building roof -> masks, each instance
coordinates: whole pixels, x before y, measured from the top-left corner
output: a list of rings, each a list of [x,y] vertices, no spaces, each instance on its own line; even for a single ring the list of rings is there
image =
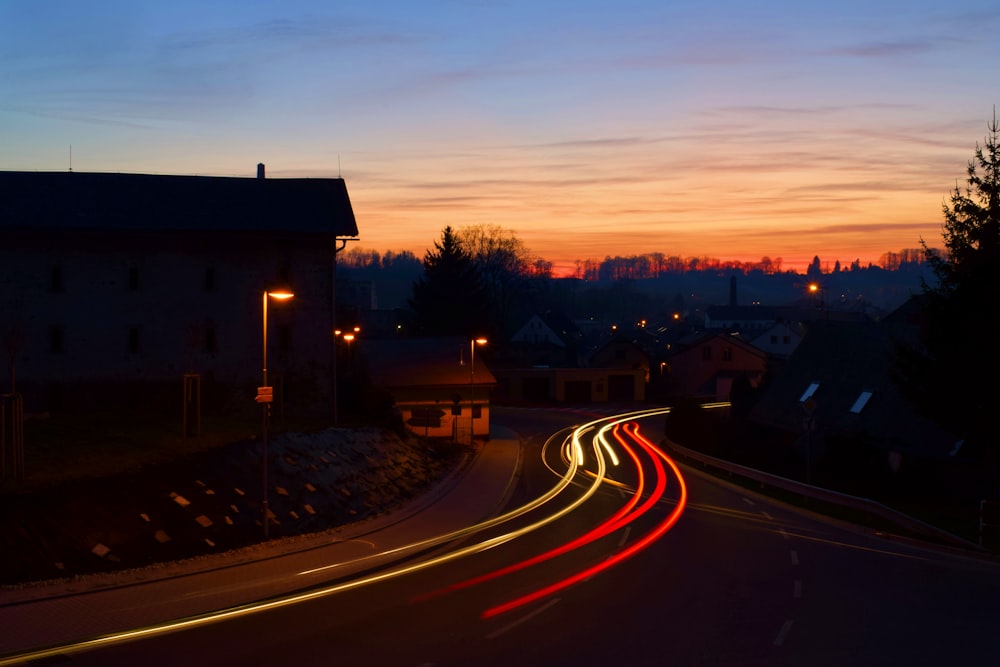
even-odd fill
[[[685,338],[683,341],[679,341],[669,356],[673,358],[684,355],[694,354],[704,346],[718,340],[728,345],[739,348],[752,355],[767,359],[767,352],[757,347],[750,342],[738,335],[726,334],[714,331],[701,332]]]
[[[373,384],[384,387],[423,387],[470,386],[474,382],[475,386],[491,385],[496,384],[496,379],[477,354],[474,369],[470,366],[470,340],[460,337],[435,337],[431,338],[418,338],[367,340],[361,341],[360,348],[367,369]]]
[[[178,231],[314,233],[348,237],[358,236],[357,225],[343,178],[285,179],[76,172],[22,172],[0,171],[0,229],[15,231],[75,230],[80,231]]]
[[[815,322],[784,367],[773,379],[750,413],[753,420],[790,432],[803,432],[805,418],[811,417],[821,433],[866,434],[883,448],[933,458],[947,457],[953,450],[957,438],[941,427],[918,414],[902,397],[891,378],[891,336],[885,327],[869,322]]]

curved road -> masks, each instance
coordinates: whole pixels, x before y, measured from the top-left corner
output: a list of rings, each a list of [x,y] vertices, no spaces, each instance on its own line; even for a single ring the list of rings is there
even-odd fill
[[[1000,617],[1000,569],[995,562],[883,539],[780,504],[681,467],[677,476],[670,460],[657,451],[664,415],[623,417],[616,429],[597,422],[574,441],[569,425],[596,420],[578,413],[498,409],[493,417],[518,433],[522,445],[519,472],[496,522],[400,553],[396,560],[370,561],[350,572],[335,568],[311,574],[297,601],[281,597],[259,582],[231,581],[234,590],[255,589],[280,601],[267,610],[229,613],[226,618],[132,641],[55,649],[53,659],[76,665],[362,664],[415,666],[600,664],[641,665],[991,665],[1000,663],[994,632]],[[135,599],[137,625],[148,607],[184,606],[185,600]],[[340,555],[347,561],[369,555],[370,545],[356,541]],[[86,596],[80,600],[80,615],[87,615]],[[277,578],[295,577],[288,567]],[[605,444],[592,442],[600,431]]]

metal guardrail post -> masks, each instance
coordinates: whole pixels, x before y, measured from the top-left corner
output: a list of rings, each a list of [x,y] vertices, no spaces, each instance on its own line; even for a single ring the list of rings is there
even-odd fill
[[[1000,527],[1000,501],[981,499],[979,509],[979,528],[978,537],[980,546],[983,546],[985,529]]]

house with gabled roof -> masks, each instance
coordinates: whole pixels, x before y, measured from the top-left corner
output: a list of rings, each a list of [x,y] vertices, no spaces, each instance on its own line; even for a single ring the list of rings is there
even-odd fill
[[[368,383],[390,395],[404,423],[417,435],[432,438],[449,438],[459,442],[471,443],[475,438],[484,439],[489,436],[491,393],[497,380],[476,349],[476,342],[460,337],[366,339],[359,342],[360,362]]]
[[[549,313],[544,316],[534,314],[513,336],[502,352],[493,357],[493,371],[498,381],[496,399],[518,403],[563,403],[582,404],[613,401],[644,401],[650,361],[642,349],[624,339],[605,340],[591,350],[578,325],[560,313]]]
[[[792,354],[804,336],[806,329],[806,325],[800,322],[777,321],[766,328],[747,337],[755,347],[765,352],[773,359],[786,359]]]
[[[262,380],[262,294],[279,287],[292,290],[296,296],[269,309],[269,369],[276,388],[275,402],[290,410],[310,404],[323,411],[332,409],[335,260],[337,251],[359,232],[344,180],[337,178],[292,179],[266,178],[262,164],[253,178],[78,172],[0,172],[0,340],[5,341],[16,376],[16,390],[24,395],[26,410],[84,409],[93,407],[161,405],[175,413],[186,377],[199,378],[198,396],[217,396],[219,404],[254,406],[255,388]]]
[[[796,350],[767,386],[749,413],[750,420],[770,429],[815,466],[820,465],[824,457],[837,455],[833,448],[846,441],[863,443],[880,451],[885,469],[897,474],[901,471],[931,470],[939,483],[953,484],[957,488],[975,486],[970,477],[971,469],[960,440],[942,426],[918,413],[901,395],[892,377],[892,330],[883,323],[865,322],[820,322],[814,322]]]
[[[708,332],[677,342],[667,360],[669,371],[667,386],[669,394],[675,397],[692,397],[716,401],[728,400],[734,380],[744,376],[754,387],[761,381],[767,365],[767,354],[746,341],[737,335],[714,332]]]

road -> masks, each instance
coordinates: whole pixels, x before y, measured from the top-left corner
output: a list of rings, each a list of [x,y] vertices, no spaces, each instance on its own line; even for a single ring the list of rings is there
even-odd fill
[[[657,443],[662,433],[663,415],[623,420],[613,447],[590,448],[594,427],[580,440],[584,463],[573,472],[574,446],[565,427],[592,419],[582,414],[507,409],[494,416],[522,436],[522,465],[498,524],[424,548],[399,562],[312,583],[297,602],[278,595],[271,609],[243,613],[138,640],[58,653],[72,665],[162,665],[350,664],[406,666],[604,664],[637,665],[1000,665],[994,634],[1000,617],[1000,566],[984,559],[881,538],[792,508],[683,468],[675,475],[669,461],[641,442]],[[136,608],[164,601],[135,600]],[[608,452],[613,449],[621,460],[614,466]],[[601,451],[608,469],[601,476]],[[640,465],[630,463],[629,448]]]

